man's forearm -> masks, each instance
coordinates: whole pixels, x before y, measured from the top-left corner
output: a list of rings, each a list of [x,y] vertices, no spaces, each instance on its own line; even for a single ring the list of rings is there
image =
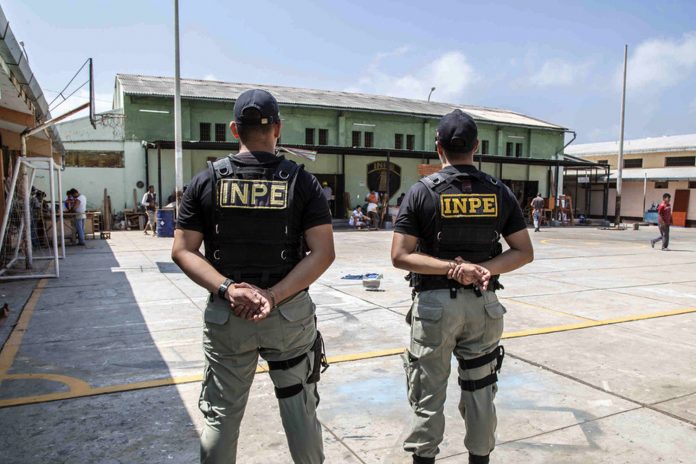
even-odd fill
[[[272,287],[272,291],[275,298],[275,302],[278,303],[289,298],[308,287],[320,277],[328,268],[332,263],[335,258],[334,254],[326,251],[312,251],[294,267],[288,275]]]
[[[479,264],[490,271],[492,275],[497,275],[513,271],[525,265],[533,260],[533,255],[523,251],[511,248],[499,255]]]
[[[404,254],[393,260],[393,264],[398,268],[415,273],[429,275],[445,275],[453,266],[452,261],[439,259],[419,252],[414,252],[412,253]]]
[[[217,294],[217,289],[225,279],[207,260],[200,252],[196,251],[181,250],[172,256],[174,261],[191,280],[212,293]]]

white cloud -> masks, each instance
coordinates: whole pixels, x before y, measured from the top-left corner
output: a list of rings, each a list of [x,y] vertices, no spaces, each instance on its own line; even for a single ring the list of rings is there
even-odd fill
[[[446,53],[429,63],[420,63],[416,72],[398,73],[383,70],[389,58],[401,56],[409,52],[408,47],[401,47],[392,52],[380,53],[375,56],[368,67],[363,78],[361,78],[356,86],[352,86],[346,91],[360,91],[392,96],[425,100],[432,87],[436,87],[432,99],[436,101],[458,102],[470,87],[479,80],[478,75],[462,53],[457,51],[451,51]]]
[[[529,77],[529,83],[534,86],[544,87],[555,86],[570,86],[575,84],[587,75],[591,64],[587,62],[581,63],[573,63],[558,59],[552,59],[544,62],[540,69]]]
[[[627,75],[627,86],[637,89],[645,89],[666,88],[691,77],[690,74],[696,70],[696,33],[691,32],[676,40],[662,39],[654,39],[646,41],[638,45],[632,54],[630,49]],[[622,66],[619,72],[619,83],[622,78]]]
[[[206,74],[203,78],[203,80],[215,81],[219,81],[218,77],[214,74]]]

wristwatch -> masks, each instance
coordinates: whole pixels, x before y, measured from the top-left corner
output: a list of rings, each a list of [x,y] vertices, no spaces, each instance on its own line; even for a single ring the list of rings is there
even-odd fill
[[[229,287],[235,283],[232,279],[227,278],[218,288],[218,296],[223,299],[227,299],[226,296],[227,291]]]

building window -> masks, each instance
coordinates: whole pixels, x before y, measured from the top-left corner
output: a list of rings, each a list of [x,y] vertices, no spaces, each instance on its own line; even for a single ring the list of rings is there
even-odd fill
[[[305,144],[308,145],[315,145],[314,136],[315,131],[314,128],[306,128],[305,131]]]
[[[506,145],[506,156],[511,157],[513,154],[513,145],[515,145],[511,142],[507,142]]]
[[[318,132],[318,145],[328,145],[328,129],[319,129]]]
[[[665,157],[665,167],[688,166],[696,166],[696,157],[692,156],[685,156],[681,157]]]
[[[406,139],[406,146],[407,150],[414,150],[415,146],[415,135],[411,134],[407,134]]]
[[[403,149],[403,134],[395,134],[395,140],[394,145],[395,149]]]
[[[515,146],[515,156],[518,158],[522,157],[523,151],[523,144],[521,143],[516,143]]]
[[[607,160],[598,160],[597,163],[603,165],[609,165],[609,161]]]
[[[489,141],[487,140],[482,140],[481,143],[481,153],[484,154],[489,154]]]
[[[365,132],[364,135],[364,141],[365,147],[369,148],[374,146],[374,133],[372,132]]]
[[[696,181],[689,181],[688,184],[688,188],[691,189],[696,189]]]
[[[639,158],[635,159],[624,159],[623,167],[626,168],[642,168],[642,158]]]
[[[654,182],[654,188],[657,189],[667,189],[669,185],[669,182],[667,181],[658,181]]]
[[[360,147],[361,145],[361,132],[359,131],[352,131],[352,147]]]
[[[124,153],[121,151],[66,151],[65,158],[65,167],[88,167],[111,168],[124,168]]]
[[[211,123],[200,123],[199,128],[200,126],[200,133],[199,140],[202,141],[210,141],[211,139]]]
[[[216,123],[215,126],[215,141],[222,142],[226,141],[226,124]]]

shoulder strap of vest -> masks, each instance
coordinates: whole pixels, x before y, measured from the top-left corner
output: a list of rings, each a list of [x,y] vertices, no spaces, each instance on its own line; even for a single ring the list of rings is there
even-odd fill
[[[215,179],[229,176],[231,174],[236,170],[234,165],[231,160],[230,155],[210,163],[216,175]]]

